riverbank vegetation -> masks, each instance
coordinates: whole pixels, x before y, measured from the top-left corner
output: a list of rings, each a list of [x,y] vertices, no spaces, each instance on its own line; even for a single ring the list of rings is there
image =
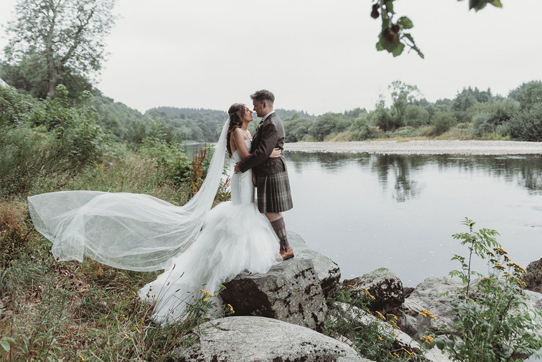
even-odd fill
[[[383,94],[373,110],[359,108],[341,113],[327,113],[320,116],[313,122],[296,114],[284,120],[287,142],[310,141],[359,141],[373,139],[457,139],[542,141],[542,81],[534,81],[525,83],[510,91],[507,97],[493,94],[490,89],[485,91],[470,87],[465,88],[452,99],[440,99],[432,103],[421,97],[421,92],[416,86],[397,81],[390,83],[389,90],[391,105],[387,106]]]

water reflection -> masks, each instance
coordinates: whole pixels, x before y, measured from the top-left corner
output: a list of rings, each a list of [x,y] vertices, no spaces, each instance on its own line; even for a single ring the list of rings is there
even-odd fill
[[[454,254],[464,254],[465,250],[450,236],[455,233],[465,231],[460,223],[466,216],[477,222],[476,228],[494,228],[502,234],[499,240],[510,253],[513,260],[523,266],[542,257],[542,156],[394,155],[371,154],[286,152],[295,208],[285,215],[290,229],[302,235],[311,246],[339,263],[344,277],[353,277],[383,266],[389,267],[401,277],[406,285],[412,286],[431,275],[442,276],[458,266],[449,261]],[[476,267],[481,273],[488,267],[480,262]]]
[[[286,159],[296,172],[302,172],[304,168],[316,163],[324,169],[333,172],[341,169],[347,164],[355,164],[362,168],[369,168],[378,178],[383,189],[387,190],[389,183],[393,183],[394,199],[398,202],[403,202],[416,197],[423,191],[423,183],[416,179],[422,176],[422,168],[436,165],[441,172],[452,169],[462,172],[471,173],[482,171],[492,178],[499,178],[509,182],[514,182],[534,194],[542,194],[542,157],[537,155],[529,156],[503,156],[471,155],[467,156],[449,155],[407,155],[385,154],[323,153],[293,152],[286,152]]]

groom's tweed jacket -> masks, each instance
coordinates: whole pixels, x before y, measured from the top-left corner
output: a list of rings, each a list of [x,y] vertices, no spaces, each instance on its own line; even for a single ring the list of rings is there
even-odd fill
[[[241,172],[244,172],[252,168],[257,176],[272,175],[287,171],[283,157],[273,158],[269,158],[274,148],[284,149],[284,142],[285,134],[283,124],[280,118],[276,113],[273,113],[263,121],[259,125],[253,139],[249,156],[239,163]]]

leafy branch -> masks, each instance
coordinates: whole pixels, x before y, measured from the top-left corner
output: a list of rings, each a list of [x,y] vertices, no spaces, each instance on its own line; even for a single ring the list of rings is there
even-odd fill
[[[373,0],[371,17],[375,19],[381,18],[382,24],[381,31],[378,36],[379,41],[375,44],[378,51],[386,50],[395,57],[401,55],[406,47],[417,52],[420,57],[424,59],[424,55],[416,44],[414,39],[410,31],[414,26],[412,20],[406,16],[401,16],[394,23],[394,17],[396,14],[394,10],[394,0]],[[469,8],[478,11],[483,9],[488,3],[496,7],[502,8],[501,0],[469,0]]]

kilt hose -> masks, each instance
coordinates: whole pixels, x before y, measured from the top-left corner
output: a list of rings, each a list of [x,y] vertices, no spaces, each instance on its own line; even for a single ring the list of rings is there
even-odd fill
[[[293,203],[291,195],[290,185],[287,170],[279,173],[271,175],[257,175],[256,180],[258,210],[262,213],[277,213],[287,211],[293,208]]]

